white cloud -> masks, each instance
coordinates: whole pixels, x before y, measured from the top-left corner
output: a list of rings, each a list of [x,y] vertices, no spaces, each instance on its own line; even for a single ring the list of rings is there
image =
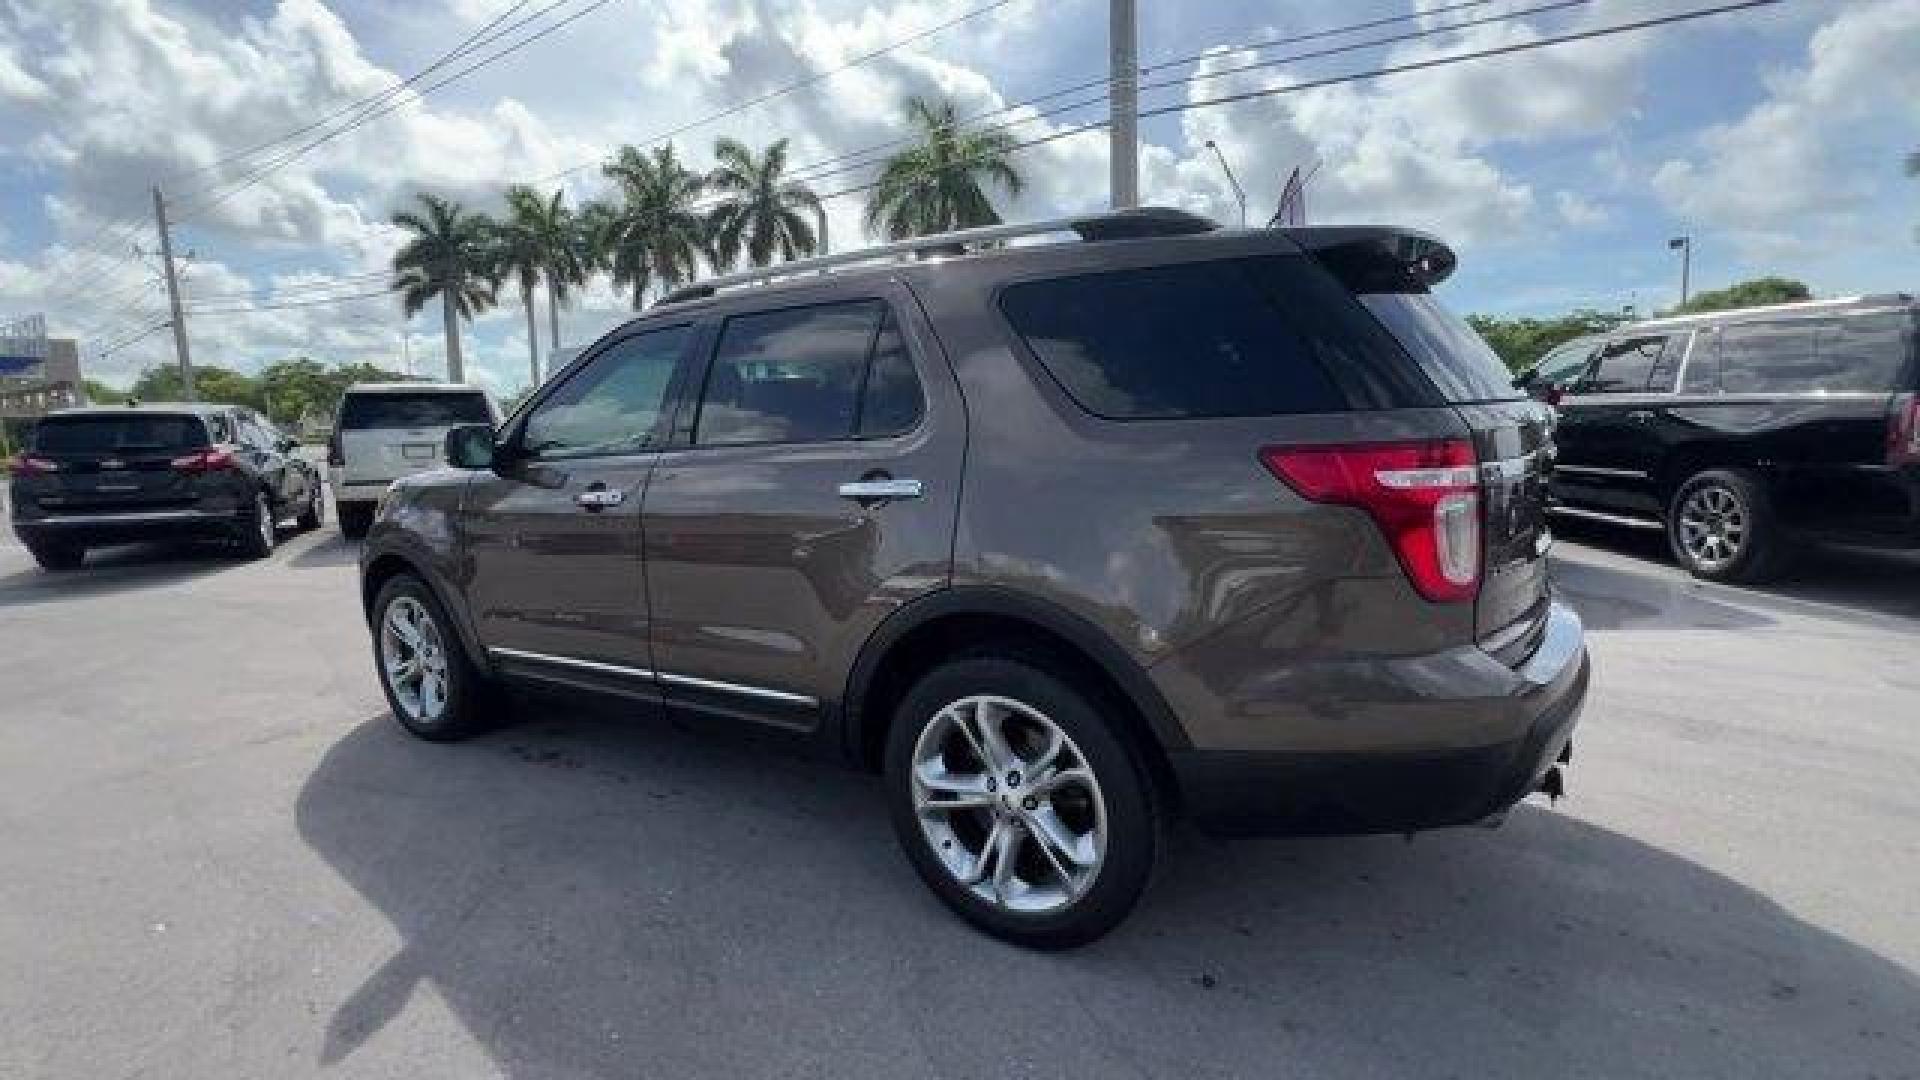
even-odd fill
[[[1805,65],[1770,77],[1767,97],[1738,120],[1709,128],[1698,138],[1695,152],[1666,160],[1653,175],[1653,188],[1674,212],[1690,221],[1720,229],[1754,257],[1798,258],[1841,244],[1870,244],[1906,230],[1887,230],[1880,213],[1896,189],[1898,157],[1920,137],[1920,5],[1909,0],[1878,0],[1846,7],[1813,33]]]
[[[1610,215],[1605,208],[1593,200],[1577,192],[1563,189],[1554,193],[1555,207],[1561,219],[1566,225],[1578,229],[1596,228],[1609,223]]]

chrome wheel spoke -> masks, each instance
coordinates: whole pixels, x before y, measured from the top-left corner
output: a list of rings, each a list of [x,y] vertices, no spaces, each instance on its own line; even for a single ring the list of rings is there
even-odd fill
[[[1037,796],[1044,796],[1074,785],[1093,787],[1093,775],[1084,768],[1065,770],[1051,774],[1032,786],[1031,793]]]
[[[986,761],[989,768],[997,772],[1011,767],[1018,759],[1007,740],[1003,725],[1007,718],[1007,712],[987,699],[981,699],[976,705],[974,715],[979,731],[979,741],[989,756]]]
[[[1041,847],[1052,857],[1058,855],[1082,870],[1096,866],[1100,856],[1093,843],[1093,837],[1074,833],[1051,807],[1044,807],[1029,816],[1036,835],[1041,841]]]
[[[988,777],[983,773],[966,774],[948,772],[936,762],[923,764],[916,772],[915,796],[917,808],[924,811],[930,809],[954,809],[991,807],[997,802],[996,796],[988,790]]]

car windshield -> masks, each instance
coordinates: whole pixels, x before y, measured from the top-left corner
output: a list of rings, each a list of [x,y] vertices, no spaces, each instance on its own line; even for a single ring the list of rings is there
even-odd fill
[[[344,430],[448,427],[465,424],[491,423],[492,419],[483,394],[469,392],[402,392],[350,394],[343,401],[339,426]]]
[[[57,417],[46,418],[37,426],[32,445],[36,452],[48,455],[76,455],[118,453],[133,451],[169,451],[202,447],[208,444],[206,426],[199,417],[187,415],[128,414]]]

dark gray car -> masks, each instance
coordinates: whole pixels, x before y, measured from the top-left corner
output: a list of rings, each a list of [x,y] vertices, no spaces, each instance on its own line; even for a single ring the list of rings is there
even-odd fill
[[[1487,347],[1428,294],[1454,257],[1433,239],[1393,228],[1226,232],[1178,211],[1143,211],[1040,225],[977,230],[709,282],[677,293],[586,350],[497,430],[463,427],[448,436],[450,469],[397,482],[383,501],[363,554],[363,591],[381,677],[396,718],[425,739],[455,738],[481,728],[501,682],[590,690],[653,712],[790,731],[884,774],[894,822],[914,867],[945,903],[994,934],[1035,946],[1089,941],[1121,920],[1145,887],[1170,812],[1226,828],[1320,832],[1402,831],[1480,822],[1541,787],[1557,791],[1589,675],[1581,625],[1549,588],[1543,506],[1552,453],[1548,410],[1518,393]],[[1031,234],[1065,242],[1004,245]]]
[[[323,486],[316,468],[293,452],[296,444],[253,410],[229,405],[189,403],[152,403],[62,410],[38,421],[23,453],[11,463],[12,527],[41,566],[54,571],[79,567],[89,547],[147,541],[192,540],[223,542],[252,557],[265,557],[274,551],[278,522],[293,517],[301,528],[317,528],[324,512]]]

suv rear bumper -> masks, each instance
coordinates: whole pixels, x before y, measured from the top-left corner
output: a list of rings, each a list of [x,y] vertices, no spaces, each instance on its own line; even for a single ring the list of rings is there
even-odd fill
[[[342,470],[336,467],[329,470],[330,474],[329,483],[333,490],[333,495],[337,504],[363,503],[371,505],[379,500],[391,484],[391,480],[349,484],[344,481]]]
[[[181,509],[60,515],[13,519],[12,525],[19,538],[27,544],[94,545],[147,542],[174,539],[226,539],[249,527],[233,514],[191,508]]]
[[[1425,700],[1408,714],[1403,745],[1373,745],[1363,750],[1315,751],[1215,748],[1178,749],[1169,755],[1187,811],[1203,826],[1224,831],[1329,834],[1411,831],[1468,824],[1498,813],[1537,789],[1547,769],[1566,754],[1589,687],[1590,667],[1580,620],[1565,604],[1553,603],[1545,633],[1532,656],[1516,669],[1467,657],[1415,658],[1385,664],[1411,677],[1443,667],[1448,670],[1445,709],[1471,719],[1460,730],[1502,732],[1503,738],[1466,745],[1446,745],[1448,733],[1430,729],[1433,686],[1420,688]],[[1483,681],[1478,686],[1462,683],[1460,672],[1477,672]],[[1392,704],[1357,705],[1371,712]]]

